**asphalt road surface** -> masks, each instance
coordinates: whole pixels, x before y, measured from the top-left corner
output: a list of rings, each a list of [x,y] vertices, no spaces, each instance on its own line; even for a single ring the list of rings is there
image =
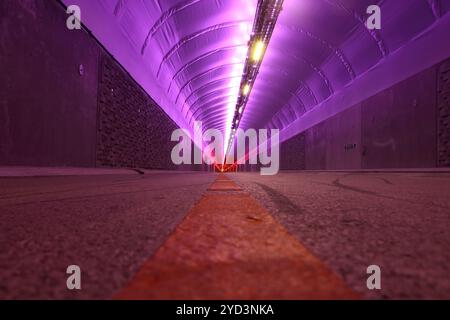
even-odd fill
[[[199,173],[157,173],[141,175],[135,174],[114,175],[8,178],[0,179],[0,299],[39,299],[58,298],[107,299],[124,286],[138,270],[140,266],[165,240],[214,179],[214,175]],[[66,270],[69,265],[79,265],[82,272],[82,291],[68,291],[66,285]]]
[[[278,221],[305,246],[337,273],[342,276],[348,285],[368,298],[421,299],[450,299],[450,173],[279,173],[275,176],[264,176],[254,173],[244,173],[233,175],[233,179],[269,210]],[[378,265],[381,269],[381,278],[382,290],[368,291],[366,285],[368,265]]]
[[[169,266],[171,257],[176,260],[178,247],[195,256],[196,261],[209,261],[205,272],[214,273],[214,255],[223,256],[216,248],[229,248],[236,241],[233,248],[246,248],[227,255],[234,273],[249,269],[241,258],[238,265],[233,265],[234,257],[244,257],[248,254],[264,255],[263,240],[271,237],[268,257],[283,253],[284,258],[291,252],[320,261],[320,268],[328,268],[352,290],[364,298],[428,299],[433,298],[450,298],[450,173],[340,173],[282,172],[275,176],[262,176],[257,173],[228,174],[243,191],[232,190],[233,194],[207,191],[218,175],[208,173],[146,172],[147,174],[127,173],[90,176],[12,177],[0,179],[0,299],[79,298],[109,299],[121,292],[142,269],[157,270],[152,261],[165,261]],[[66,287],[66,267],[75,264],[82,269],[82,291],[69,291]],[[366,286],[368,265],[379,265],[382,273],[382,290],[369,291]],[[294,255],[287,268],[305,267],[300,260],[297,264]],[[264,221],[265,228],[246,229],[258,220]],[[302,272],[292,269],[291,277],[302,278]],[[241,213],[238,200],[245,204]],[[156,255],[158,248],[165,248],[160,255]],[[226,203],[234,202],[229,211]],[[287,238],[285,253],[282,243]],[[233,292],[228,290],[228,297],[232,298]],[[238,239],[232,232],[240,233]],[[331,274],[328,279],[338,279]]]

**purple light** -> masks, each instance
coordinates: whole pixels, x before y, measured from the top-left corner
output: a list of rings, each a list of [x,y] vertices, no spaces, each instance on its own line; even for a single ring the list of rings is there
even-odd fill
[[[344,94],[348,88],[359,84],[373,69],[382,70],[378,77],[386,81],[361,84],[365,92],[373,94],[403,79],[413,72],[418,72],[450,55],[444,40],[437,43],[419,41],[446,27],[450,7],[445,0],[438,9],[429,1],[417,0],[349,1],[285,0],[256,82],[252,87],[250,98],[240,123],[242,129],[276,127],[289,130],[291,135],[329,116],[323,105],[336,105],[333,101]],[[204,130],[217,127],[228,135],[238,89],[237,78],[242,69],[241,63],[248,45],[248,28],[254,21],[256,0],[203,1],[196,0],[119,1],[63,0],[68,5],[79,5],[82,12],[82,22],[180,127],[192,129],[193,120],[203,121]],[[382,11],[382,30],[370,31],[365,28],[366,8],[378,3]],[[405,68],[396,72],[382,66],[393,60],[400,59],[404,50],[408,50],[410,69]],[[300,119],[308,112],[308,123]],[[425,61],[420,54],[429,51]],[[412,51],[414,43],[423,45]],[[427,50],[438,45],[440,50]]]

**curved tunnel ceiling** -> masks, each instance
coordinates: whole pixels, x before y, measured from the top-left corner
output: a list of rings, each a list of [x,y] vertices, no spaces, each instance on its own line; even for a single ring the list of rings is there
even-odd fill
[[[67,5],[76,4],[81,7],[82,21],[102,43],[168,114],[179,126],[192,129],[193,120],[204,120],[204,129],[212,127],[228,131],[233,116],[252,26],[256,10],[257,0],[63,0]],[[364,75],[388,62],[389,58],[426,33],[431,33],[441,25],[441,29],[449,26],[450,0],[284,0],[283,9],[279,17],[257,79],[255,83],[241,122],[242,129],[272,127],[283,129],[291,126],[297,133],[305,128],[305,124],[292,126],[321,105],[330,101],[359,82],[363,82]],[[378,4],[382,11],[382,29],[369,31],[365,26],[367,6]],[[449,54],[449,45],[439,48],[447,52],[430,53],[436,60]],[[383,77],[391,77],[394,82],[406,77],[408,73],[393,75],[387,70]],[[314,121],[326,120],[330,113],[315,116]],[[389,82],[374,85],[373,90],[382,90]]]
[[[434,26],[450,10],[450,1],[408,0],[310,0],[292,1],[286,0],[270,43],[267,52],[241,124],[244,127],[270,127],[283,129],[291,124],[305,113],[324,102],[333,98],[335,94],[356,82],[372,68],[382,63],[417,37]],[[365,12],[369,6],[376,4],[382,9],[382,30],[369,30],[365,24],[368,16]],[[395,70],[388,70],[383,76],[401,79],[402,74],[395,74]]]

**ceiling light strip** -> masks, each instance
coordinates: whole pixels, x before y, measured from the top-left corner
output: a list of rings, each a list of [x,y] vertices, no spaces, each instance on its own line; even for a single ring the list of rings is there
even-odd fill
[[[232,123],[230,137],[229,136],[226,155],[228,155],[233,147],[235,136],[250,96],[267,48],[269,44],[275,25],[282,8],[283,0],[259,0],[254,21],[252,34],[248,44],[248,48],[246,60],[243,73],[241,80],[239,93],[236,105],[235,112]]]

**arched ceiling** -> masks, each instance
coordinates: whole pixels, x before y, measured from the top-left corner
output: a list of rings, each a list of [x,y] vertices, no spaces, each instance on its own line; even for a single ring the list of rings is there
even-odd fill
[[[78,4],[82,11],[82,21],[127,70],[171,117],[182,127],[192,127],[193,120],[203,120],[203,130],[213,127],[227,132],[234,110],[251,30],[258,0],[64,0],[66,5]],[[286,128],[309,112],[359,81],[370,70],[383,64],[388,58],[437,24],[450,11],[450,0],[284,0],[284,4],[242,119],[241,128],[262,128],[267,127]],[[382,29],[370,31],[365,27],[367,6],[378,4],[382,11]]]
[[[246,128],[257,128],[265,126],[282,129],[288,126],[305,113],[330,98],[345,87],[350,86],[369,70],[380,63],[437,22],[440,18],[448,12],[450,1],[404,0],[306,0],[292,1],[286,0],[270,42],[263,65],[255,85],[241,125]],[[377,5],[381,8],[382,18],[382,30],[369,30],[365,25],[368,16],[366,10],[371,5]]]

